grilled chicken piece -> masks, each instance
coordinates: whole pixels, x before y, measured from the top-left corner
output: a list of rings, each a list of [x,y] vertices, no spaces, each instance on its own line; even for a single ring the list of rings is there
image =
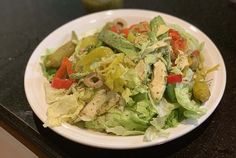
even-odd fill
[[[155,101],[159,101],[162,97],[166,87],[166,80],[167,72],[165,64],[160,60],[158,60],[154,65],[154,69],[153,76],[152,80],[149,86],[151,93],[152,96]]]
[[[84,121],[89,121],[93,120],[96,116],[98,112],[98,111],[102,106],[106,101],[107,103],[107,97],[106,92],[103,88],[102,90],[99,90],[95,95],[91,101],[87,104],[81,112],[80,114],[80,118]]]

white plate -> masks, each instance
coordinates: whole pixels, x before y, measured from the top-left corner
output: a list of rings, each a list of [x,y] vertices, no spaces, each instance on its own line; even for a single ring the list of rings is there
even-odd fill
[[[177,138],[189,132],[198,126],[208,118],[213,112],[215,110],[221,99],[225,88],[226,80],[226,75],[225,64],[219,51],[212,41],[201,31],[194,26],[176,17],[157,12],[144,10],[126,9],[122,10],[113,10],[96,13],[81,17],[66,24],[57,29],[47,36],[38,46],[34,51],[28,62],[25,73],[25,78],[24,83],[26,96],[35,114],[45,123],[46,117],[47,106],[45,99],[43,84],[47,80],[42,76],[41,68],[39,64],[41,55],[48,48],[55,48],[61,45],[65,40],[69,40],[72,29],[75,30],[79,36],[91,29],[95,29],[103,26],[107,22],[116,18],[123,18],[127,20],[129,24],[131,24],[146,20],[150,20],[157,15],[161,15],[167,23],[171,23],[180,25],[193,35],[200,41],[205,41],[205,57],[207,65],[212,66],[216,64],[220,64],[219,69],[210,75],[209,78],[213,79],[211,85],[211,96],[205,105],[208,110],[206,114],[196,121],[188,120],[185,121],[177,127],[169,129],[170,134],[168,138],[161,138],[148,142],[143,142],[143,136],[113,136],[78,128],[65,123],[61,127],[52,128],[53,131],[73,141],[92,146],[105,148],[122,149],[137,148],[161,144]]]

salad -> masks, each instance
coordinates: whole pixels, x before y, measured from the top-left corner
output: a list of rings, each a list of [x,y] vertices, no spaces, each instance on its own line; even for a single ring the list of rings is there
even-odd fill
[[[93,34],[80,38],[72,30],[71,39],[57,49],[48,49],[46,54],[42,56],[41,65],[43,73],[48,81],[44,84],[45,90],[46,101],[48,105],[47,114],[47,119],[44,125],[46,127],[52,127],[59,126],[63,123],[68,123],[83,128],[120,136],[139,135],[144,135],[144,140],[150,141],[161,136],[168,136],[164,129],[175,127],[185,119],[191,118],[196,119],[207,113],[204,104],[211,95],[208,83],[206,79],[207,74],[217,69],[218,65],[208,69],[204,65],[203,48],[205,43],[199,43],[197,39],[191,35],[178,25],[166,23],[161,16],[157,16],[150,21],[144,21],[128,26],[124,19],[116,19],[105,24],[103,28]]]

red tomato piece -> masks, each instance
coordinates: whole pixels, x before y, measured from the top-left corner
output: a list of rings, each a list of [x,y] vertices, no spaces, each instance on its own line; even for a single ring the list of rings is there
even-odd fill
[[[55,88],[60,89],[62,88],[67,89],[71,86],[74,81],[75,80],[69,79],[66,78],[66,77],[71,74],[75,72],[74,71],[72,68],[72,64],[69,60],[68,58],[64,58],[61,63],[61,65],[57,71],[53,79],[52,80],[51,86]]]
[[[52,87],[58,89],[66,89],[71,88],[69,87],[73,84],[73,80],[67,79],[63,79],[56,77],[54,77],[51,84]]]
[[[171,74],[167,76],[167,83],[172,84],[178,83],[182,82],[182,75],[178,74]]]
[[[186,40],[182,38],[180,34],[178,33],[179,32],[173,29],[170,29],[168,32],[169,36],[172,38],[171,42],[172,48],[174,52],[174,53],[178,53],[178,50],[184,51],[186,47]]]
[[[121,34],[122,32],[125,36],[126,37],[127,37],[129,33],[129,29],[128,28],[124,28],[126,29],[121,30]]]

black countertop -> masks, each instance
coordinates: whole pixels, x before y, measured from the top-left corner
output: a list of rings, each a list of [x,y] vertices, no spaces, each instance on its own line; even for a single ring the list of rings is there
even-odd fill
[[[216,111],[201,125],[193,131],[178,139],[160,146],[155,146],[147,148],[134,150],[107,150],[90,147],[75,143],[64,138],[56,134],[49,129],[42,128],[42,122],[35,116],[30,107],[25,95],[23,81],[25,68],[28,60],[31,54],[38,44],[52,31],[63,24],[71,20],[87,14],[82,5],[80,0],[1,0],[0,3],[0,100],[0,119],[15,129],[22,134],[50,157],[77,157],[82,156],[111,157],[143,157],[147,156],[164,157],[192,157],[196,158],[209,157],[236,157],[236,88],[236,69],[234,66],[236,62],[236,5],[227,0],[147,0],[125,1],[124,8],[139,8],[159,11],[173,15],[183,19],[191,23],[196,26],[208,35],[218,47],[225,61],[227,72],[227,86],[223,97]]]

